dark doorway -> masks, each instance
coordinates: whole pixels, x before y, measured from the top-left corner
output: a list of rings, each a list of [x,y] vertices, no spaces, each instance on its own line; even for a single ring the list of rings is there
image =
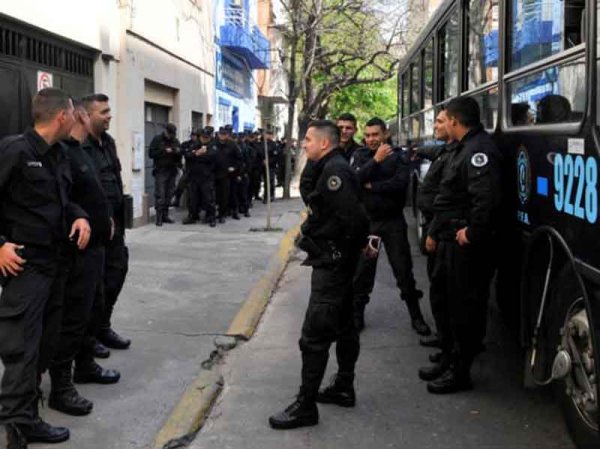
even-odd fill
[[[145,134],[144,138],[145,144],[145,191],[148,195],[148,200],[150,207],[153,207],[155,202],[154,198],[155,182],[152,172],[153,168],[153,162],[148,153],[148,149],[151,142],[154,137],[164,131],[168,123],[169,113],[169,108],[167,107],[145,102]]]

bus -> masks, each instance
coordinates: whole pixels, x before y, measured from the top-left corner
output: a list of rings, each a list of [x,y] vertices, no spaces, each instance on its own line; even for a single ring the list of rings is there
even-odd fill
[[[600,0],[447,0],[440,5],[399,66],[397,136],[400,145],[409,147],[434,143],[433,126],[435,115],[441,106],[456,96],[471,96],[480,104],[482,124],[494,137],[503,156],[502,213],[498,225],[498,246],[490,254],[497,263],[495,286],[496,302],[506,322],[517,327],[525,356],[525,383],[553,388],[572,436],[578,448],[599,448],[600,338],[600,222],[598,214],[600,139],[600,108],[598,82],[600,35]],[[424,173],[416,168],[415,181]]]

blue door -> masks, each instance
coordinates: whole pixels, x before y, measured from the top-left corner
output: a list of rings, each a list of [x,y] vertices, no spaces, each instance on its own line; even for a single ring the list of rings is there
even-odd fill
[[[232,109],[232,124],[233,132],[238,132],[239,130],[239,108],[235,106]]]

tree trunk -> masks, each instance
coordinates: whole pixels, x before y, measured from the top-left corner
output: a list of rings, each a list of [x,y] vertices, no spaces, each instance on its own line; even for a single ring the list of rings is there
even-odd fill
[[[293,134],[295,115],[295,108],[297,99],[296,60],[296,55],[298,43],[298,39],[294,39],[291,43],[290,48],[290,66],[288,82],[288,118],[285,136],[286,140],[286,144],[284,150],[285,158],[284,187],[283,198],[288,200],[291,196],[290,186],[292,177],[291,170],[291,149]]]

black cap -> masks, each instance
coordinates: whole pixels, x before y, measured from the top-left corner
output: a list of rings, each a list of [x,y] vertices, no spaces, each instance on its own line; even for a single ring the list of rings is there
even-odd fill
[[[214,128],[210,126],[207,126],[203,128],[203,129],[199,131],[199,135],[201,136],[208,137],[212,137],[214,130]]]
[[[232,128],[231,128],[227,126],[223,126],[219,128],[218,132],[222,134],[231,134]]]
[[[170,123],[166,125],[166,132],[170,134],[176,134],[177,130],[176,124]]]

